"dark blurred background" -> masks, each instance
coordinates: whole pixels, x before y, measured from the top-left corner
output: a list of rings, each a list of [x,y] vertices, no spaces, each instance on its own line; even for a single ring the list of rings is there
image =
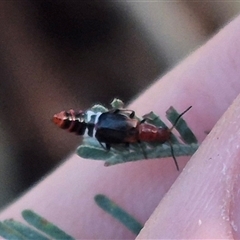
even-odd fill
[[[60,130],[50,121],[53,114],[64,109],[86,109],[94,103],[102,103],[106,105],[116,96],[127,102],[146,88],[158,77],[203,43],[239,12],[240,8],[240,3],[224,1],[194,2],[190,1],[164,2],[83,1],[67,0],[60,1],[50,0],[0,1],[0,111],[1,115],[0,122],[0,206],[4,206],[48,172],[74,150],[80,141],[79,137]]]

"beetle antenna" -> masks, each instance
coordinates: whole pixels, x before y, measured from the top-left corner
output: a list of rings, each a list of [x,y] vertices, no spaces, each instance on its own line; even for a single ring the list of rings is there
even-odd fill
[[[173,125],[170,129],[171,132],[172,130],[177,124],[180,118],[188,111],[193,107],[191,106],[189,107],[177,117]]]
[[[179,170],[179,166],[174,154],[173,147],[173,146],[170,140],[168,142],[170,146],[171,154],[173,158],[175,165],[177,169],[178,172]]]

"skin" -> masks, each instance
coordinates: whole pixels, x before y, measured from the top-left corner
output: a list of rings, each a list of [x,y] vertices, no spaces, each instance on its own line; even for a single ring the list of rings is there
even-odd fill
[[[8,218],[21,220],[20,213],[24,208],[32,209],[49,220],[53,222],[76,238],[93,239],[135,239],[134,235],[114,219],[97,207],[93,200],[94,196],[99,193],[105,194],[133,215],[141,222],[146,224],[136,239],[167,239],[208,238],[215,239],[240,239],[240,195],[239,191],[240,181],[240,99],[238,95],[240,88],[240,16],[230,23],[205,44],[137,98],[128,108],[136,111],[138,115],[142,115],[152,110],[163,117],[169,106],[173,106],[180,112],[192,105],[192,109],[185,114],[184,118],[199,140],[203,142],[199,149],[191,159],[182,157],[177,158],[181,171],[177,172],[172,159],[150,160],[122,164],[111,167],[104,167],[103,162],[84,160],[75,155],[71,155],[68,160],[18,200],[3,211],[0,216],[1,220]],[[210,134],[205,134],[211,130]]]

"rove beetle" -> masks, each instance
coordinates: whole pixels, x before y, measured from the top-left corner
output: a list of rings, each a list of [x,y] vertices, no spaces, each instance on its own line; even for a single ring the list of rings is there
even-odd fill
[[[175,122],[171,128],[164,127],[158,127],[152,124],[146,123],[147,118],[143,118],[142,120],[138,120],[135,116],[135,112],[131,110],[125,109],[115,109],[105,112],[100,112],[96,113],[90,110],[86,111],[87,112],[82,111],[76,112],[74,110],[64,111],[54,115],[53,122],[61,128],[66,129],[71,132],[74,132],[79,135],[83,135],[86,134],[91,137],[95,137],[103,148],[110,151],[112,144],[126,144],[127,146],[132,143],[151,142],[158,142],[161,144],[167,142],[170,144],[172,156],[174,160],[177,170],[179,170],[178,164],[174,155],[173,148],[170,139],[172,130],[176,125],[178,121],[192,106],[190,106],[183,112],[178,116]],[[105,146],[102,144],[105,143]]]

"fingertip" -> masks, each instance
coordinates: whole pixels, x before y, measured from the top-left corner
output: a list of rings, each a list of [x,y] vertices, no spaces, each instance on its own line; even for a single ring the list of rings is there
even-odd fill
[[[227,238],[238,239],[240,236],[237,230],[240,226],[240,217],[238,204],[240,200],[239,188],[240,180],[239,176],[240,164],[239,160],[240,150],[240,127],[239,123],[240,109],[240,95],[228,110],[222,117],[194,155],[188,163],[179,177],[160,203],[140,234],[138,239],[154,238],[175,239],[173,238],[191,239],[216,238],[214,239]]]

